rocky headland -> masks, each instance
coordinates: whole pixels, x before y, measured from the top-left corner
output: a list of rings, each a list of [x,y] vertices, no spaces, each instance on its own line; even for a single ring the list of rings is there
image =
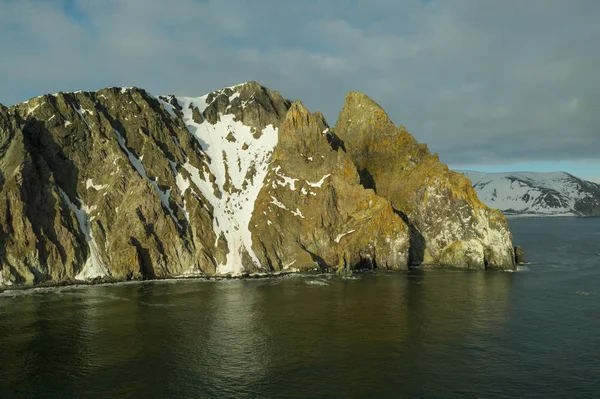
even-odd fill
[[[93,92],[61,93],[41,96],[9,108],[0,105],[0,286],[48,284],[198,276],[220,276],[317,270],[346,271],[358,268],[405,270],[411,265],[423,264],[475,269],[515,269],[512,237],[503,214],[481,203],[466,176],[452,171],[402,127],[394,125],[381,107],[363,93],[349,93],[335,126],[331,128],[320,112],[311,113],[300,101],[293,102],[253,81],[197,97],[155,96],[139,88],[108,88]]]

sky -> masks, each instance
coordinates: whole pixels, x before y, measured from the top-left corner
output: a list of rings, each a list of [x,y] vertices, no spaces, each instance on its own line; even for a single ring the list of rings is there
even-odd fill
[[[362,91],[383,106],[395,124],[401,124],[452,167],[492,172],[525,170],[544,171],[564,170],[581,177],[600,181],[600,0],[513,0],[491,1],[461,0],[121,0],[0,0],[0,103],[9,106],[38,95],[60,91],[93,90],[110,86],[139,86],[155,94],[174,94],[195,96],[253,79],[293,100],[300,99],[312,111],[321,110],[333,126],[348,91]]]

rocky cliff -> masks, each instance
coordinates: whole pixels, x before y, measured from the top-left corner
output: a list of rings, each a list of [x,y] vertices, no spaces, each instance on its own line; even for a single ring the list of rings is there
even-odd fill
[[[396,211],[403,216],[411,231],[411,245],[410,262],[416,264],[439,264],[470,268],[514,268],[514,258],[511,234],[504,216],[498,211],[490,209],[480,202],[468,179],[461,174],[449,170],[447,166],[439,161],[437,154],[431,154],[426,145],[418,143],[403,126],[396,127],[382,108],[363,93],[349,93],[335,127],[334,133],[351,157],[359,173],[362,184],[389,200]]]
[[[289,268],[328,267],[347,269],[358,265],[388,269],[406,269],[409,245],[408,228],[399,216],[395,214],[389,201],[360,185],[358,174],[349,156],[341,149],[332,149],[326,137],[327,126],[321,114],[312,114],[299,102],[294,102],[280,128],[279,138],[265,183],[258,197],[251,225],[255,251],[262,264],[267,264],[271,269],[278,270]]]
[[[10,108],[0,107],[0,285],[153,278],[315,269],[346,269],[358,266],[405,270],[410,259],[463,267],[513,267],[510,238],[504,217],[479,203],[466,178],[452,173],[402,128],[395,128],[382,110],[364,95],[350,94],[335,129],[330,129],[320,113],[311,114],[300,102],[293,103],[253,81],[198,97],[154,96],[138,88],[109,88],[93,92],[60,93],[38,97]]]

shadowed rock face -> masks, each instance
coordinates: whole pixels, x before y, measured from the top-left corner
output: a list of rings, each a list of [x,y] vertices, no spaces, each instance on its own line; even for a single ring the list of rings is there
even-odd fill
[[[375,188],[377,194],[388,199],[396,210],[404,216],[411,229],[411,261],[415,263],[442,264],[471,268],[514,268],[514,257],[509,229],[506,220],[500,212],[488,208],[479,201],[467,178],[460,174],[450,171],[447,166],[439,161],[437,154],[431,154],[426,145],[418,143],[402,126],[396,127],[381,107],[362,93],[348,93],[334,132],[343,143],[366,184]]]
[[[504,217],[479,204],[466,179],[452,173],[402,128],[395,128],[383,111],[364,95],[350,94],[335,130],[330,129],[320,112],[312,114],[299,102],[293,103],[253,81],[198,97],[154,96],[138,88],[109,88],[94,92],[61,93],[38,97],[10,108],[0,106],[0,285],[72,282],[78,280],[117,280],[304,269],[349,269],[358,265],[390,269],[405,269],[410,259],[467,267],[512,267],[505,260],[504,244],[511,241]]]
[[[186,219],[177,205],[184,199],[173,192],[163,204],[156,193],[165,192],[174,184],[169,160],[181,160],[185,157],[200,166],[204,162],[201,152],[181,122],[170,117],[153,97],[138,89],[124,90],[114,88],[92,93],[75,93],[48,95],[30,100],[11,109],[14,118],[20,126],[13,144],[23,146],[10,167],[3,161],[3,172],[15,176],[0,194],[4,198],[16,199],[1,217],[3,226],[18,222],[23,226],[12,230],[24,232],[26,238],[7,233],[13,244],[6,246],[2,261],[16,281],[36,282],[107,277],[118,279],[144,277],[145,263],[152,262],[156,277],[181,274],[193,265],[208,271],[214,268],[209,260],[219,252],[206,249],[210,256],[205,256],[204,243],[214,238],[214,233],[203,226],[211,224],[210,211],[201,207],[201,199],[189,210],[190,224],[182,223]],[[130,159],[143,159],[144,177],[135,168]],[[192,229],[201,233],[194,236]]]
[[[0,283],[13,283],[29,284],[50,279],[58,279],[77,272],[85,261],[85,252],[83,248],[83,237],[72,225],[72,221],[60,201],[60,197],[54,183],[55,177],[50,167],[41,154],[32,145],[32,139],[25,137],[19,125],[20,117],[13,111],[0,106],[0,277]]]

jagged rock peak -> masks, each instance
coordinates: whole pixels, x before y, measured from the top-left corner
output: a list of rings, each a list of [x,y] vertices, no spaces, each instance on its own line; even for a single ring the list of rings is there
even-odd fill
[[[300,129],[309,128],[311,132],[320,135],[324,134],[324,130],[330,128],[323,114],[319,111],[312,113],[308,110],[300,100],[296,100],[292,104],[286,115],[285,122],[290,129]]]
[[[256,82],[252,81],[214,91],[205,96],[204,100],[207,105],[203,112],[203,117],[212,124],[217,123],[220,119],[219,114],[233,114],[237,120],[249,126],[255,127],[257,129],[263,129],[269,125],[277,126],[285,116],[292,102],[282,97],[280,93],[276,91],[272,91]]]
[[[316,119],[314,115],[308,110],[300,100],[295,100],[292,104],[287,114],[284,122],[292,128],[297,129],[301,129],[308,126],[316,126]]]
[[[396,127],[382,107],[365,94],[356,92],[349,92],[346,97],[344,105],[340,113],[334,131],[351,155],[358,169],[363,170],[368,167],[372,168],[372,163],[377,162],[382,169],[387,168],[400,157],[402,161],[409,168],[430,155],[427,145],[418,143],[416,139],[405,130],[404,126]]]
[[[367,124],[376,129],[376,133],[392,133],[394,125],[389,116],[381,106],[364,93],[356,92],[348,92],[345,98],[344,105],[339,115],[338,121],[342,121],[346,120],[358,124],[363,125]]]
[[[513,252],[510,233],[504,217],[486,207],[478,200],[467,179],[449,170],[446,165],[440,162],[436,154],[431,154],[426,145],[420,143],[402,127],[395,127],[386,113],[378,104],[362,93],[349,93],[334,129],[350,155],[359,173],[363,186],[374,189],[378,194],[390,200],[395,209],[405,215],[411,228],[411,262],[453,265],[474,268],[494,267],[499,268],[514,268]],[[470,253],[477,253],[474,259]]]
[[[297,156],[301,154],[306,157],[315,153],[320,153],[330,148],[324,133],[328,128],[327,122],[321,113],[312,113],[305,107],[301,101],[298,100],[293,103],[288,111],[279,131],[279,144],[277,153],[274,158],[285,156]]]
[[[224,90],[230,89],[241,94],[242,97],[256,95],[261,93],[265,93],[272,98],[277,99],[284,99],[279,92],[275,90],[271,90],[265,86],[261,85],[259,82],[253,81],[247,82],[223,89]]]
[[[388,201],[360,185],[357,172],[348,154],[331,146],[327,136],[327,123],[320,112],[311,113],[300,101],[294,101],[279,129],[279,138],[267,177],[256,202],[257,206],[250,224],[253,237],[253,249],[262,264],[274,270],[298,269],[327,269],[348,270],[358,265],[388,269],[406,269],[408,253],[408,228],[392,208]]]

